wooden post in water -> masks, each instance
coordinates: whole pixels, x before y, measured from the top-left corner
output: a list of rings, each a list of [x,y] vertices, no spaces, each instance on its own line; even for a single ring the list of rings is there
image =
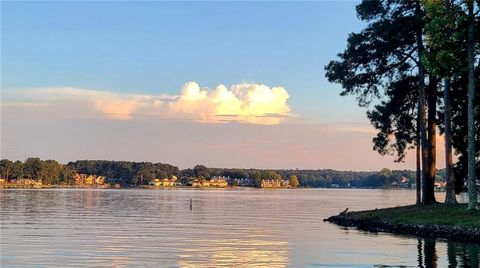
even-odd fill
[[[190,210],[192,210],[192,202],[193,204],[191,197],[190,199]]]

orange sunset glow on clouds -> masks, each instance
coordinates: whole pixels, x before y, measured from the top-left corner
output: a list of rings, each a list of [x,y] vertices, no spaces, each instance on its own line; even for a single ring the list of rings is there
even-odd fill
[[[287,102],[290,94],[282,87],[270,87],[262,84],[246,83],[233,85],[229,88],[221,84],[213,90],[202,88],[195,82],[189,82],[184,84],[179,95],[174,96],[166,95],[147,95],[88,90],[76,88],[41,88],[18,90],[14,91],[14,95],[21,101],[8,101],[7,104],[11,106],[27,107],[34,108],[35,104],[49,107],[60,111],[65,105],[83,107],[71,116],[87,116],[85,115],[103,116],[110,119],[123,120],[128,120],[145,117],[155,117],[165,119],[178,119],[204,123],[216,123],[235,122],[268,125],[275,125],[281,123],[283,119],[289,117],[291,110]]]

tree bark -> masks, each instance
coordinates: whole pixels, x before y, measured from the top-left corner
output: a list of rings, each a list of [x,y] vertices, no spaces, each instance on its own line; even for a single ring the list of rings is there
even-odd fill
[[[437,91],[438,81],[436,77],[432,75],[430,75],[429,83],[427,91],[428,113],[428,128],[427,132],[428,136],[427,144],[428,154],[428,159],[427,174],[426,183],[424,184],[425,192],[424,200],[425,198],[425,204],[432,204],[436,202],[434,192],[436,172],[436,132],[437,122],[436,118],[437,106]]]
[[[426,123],[426,112],[425,89],[425,72],[424,67],[421,60],[424,52],[422,28],[419,27],[417,30],[416,37],[418,59],[418,88],[419,94],[418,94],[420,106],[419,118],[418,119],[420,123],[421,154],[422,162],[421,182],[422,188],[422,204],[428,203],[426,199],[426,189],[425,185],[427,177],[426,166],[427,168],[427,150]],[[416,1],[416,16],[422,16],[421,11],[420,1]]]
[[[469,0],[468,3],[468,35],[467,39],[468,45],[468,94],[467,98],[468,103],[467,110],[468,121],[467,119],[468,127],[468,174],[467,178],[468,184],[468,196],[469,198],[468,209],[478,209],[476,182],[475,171],[475,144],[474,121],[474,103],[475,88],[474,65],[474,41],[474,27],[473,0]]]
[[[445,148],[446,174],[447,184],[446,193],[445,204],[456,204],[457,202],[455,194],[455,178],[453,172],[452,148],[451,131],[451,115],[450,92],[450,79],[445,77],[444,82],[444,109],[445,141]]]
[[[419,97],[418,99],[417,112],[417,119],[416,140],[416,203],[417,205],[421,204],[422,200],[421,190],[422,185],[421,176],[421,148],[420,127],[420,123],[421,125],[419,118],[421,118],[422,101]]]

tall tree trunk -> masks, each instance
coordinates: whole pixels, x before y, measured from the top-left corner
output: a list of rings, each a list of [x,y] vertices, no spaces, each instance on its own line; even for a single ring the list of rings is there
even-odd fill
[[[419,94],[418,94],[420,106],[419,118],[418,119],[420,123],[420,131],[421,147],[422,155],[421,153],[422,163],[421,182],[422,188],[422,204],[426,204],[426,189],[425,185],[427,177],[426,166],[427,168],[427,149],[426,122],[426,112],[425,89],[425,72],[424,67],[421,60],[423,55],[424,51],[422,28],[418,27],[416,35],[416,39],[418,59],[418,86]],[[422,16],[421,11],[420,1],[418,0],[416,3],[416,16]]]
[[[421,189],[422,185],[421,176],[421,147],[420,128],[420,124],[421,124],[419,119],[421,116],[422,102],[420,98],[418,98],[417,117],[416,141],[416,203],[417,205],[421,204],[422,200],[421,197]]]
[[[437,99],[437,91],[438,81],[436,77],[432,75],[430,75],[428,90],[426,91],[427,95],[428,109],[428,128],[427,132],[428,136],[428,146],[427,144],[428,152],[428,156],[427,177],[426,182],[424,186],[425,190],[425,194],[424,198],[425,200],[424,204],[432,204],[436,202],[434,192],[436,172],[436,131],[437,123],[436,125]]]
[[[475,88],[474,65],[474,37],[474,27],[473,0],[469,0],[468,3],[468,95],[468,105],[467,109],[468,121],[468,196],[469,198],[468,209],[478,209],[476,182],[475,171],[475,142],[474,119],[474,103]]]
[[[453,172],[452,148],[451,131],[451,115],[450,92],[450,79],[445,77],[444,82],[444,104],[445,108],[444,110],[444,114],[445,136],[444,134],[445,142],[445,150],[446,172],[447,185],[445,203],[448,204],[456,204],[457,202],[455,194],[455,178]]]
[[[419,86],[419,95],[417,105],[417,115],[416,138],[416,204],[418,205],[422,203],[422,163],[421,165],[422,157],[421,150],[422,146],[421,137],[421,131],[422,119],[424,115],[422,114],[423,110],[423,97],[420,97],[420,92],[421,88]]]

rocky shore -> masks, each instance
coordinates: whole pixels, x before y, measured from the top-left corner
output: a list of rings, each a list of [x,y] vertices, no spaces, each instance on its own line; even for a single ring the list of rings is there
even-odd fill
[[[343,212],[338,215],[330,217],[324,220],[341,226],[350,227],[355,227],[361,230],[373,232],[385,232],[397,234],[418,236],[423,237],[428,237],[443,238],[467,242],[480,242],[480,228],[474,225],[470,226],[462,225],[462,218],[455,219],[459,224],[439,224],[433,219],[431,223],[425,222],[424,217],[415,224],[415,218],[410,217],[402,223],[394,214],[401,213],[406,208],[417,207],[419,211],[425,210],[427,212],[432,210],[430,208],[411,206],[409,207],[404,207],[356,212]],[[480,224],[480,217],[478,217],[478,224]]]

